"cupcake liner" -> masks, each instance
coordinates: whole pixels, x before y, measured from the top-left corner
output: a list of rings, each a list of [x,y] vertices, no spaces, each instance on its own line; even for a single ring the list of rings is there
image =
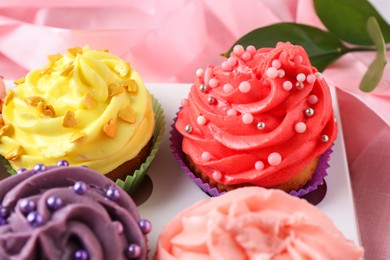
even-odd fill
[[[135,171],[132,175],[128,175],[124,181],[120,179],[116,179],[116,184],[130,194],[134,193],[139,186],[142,182],[158,150],[163,138],[165,130],[165,123],[166,125],[163,109],[157,99],[153,97],[153,108],[155,115],[156,126],[153,135],[153,143],[151,151],[144,163],[140,167],[139,169]]]
[[[120,179],[116,179],[116,184],[130,194],[134,193],[137,188],[143,180],[158,150],[164,135],[165,129],[165,121],[164,112],[160,104],[157,99],[152,96],[153,100],[152,101],[153,110],[155,114],[155,118],[156,124],[155,129],[153,135],[153,142],[151,151],[144,163],[140,167],[139,169],[135,171],[132,175],[128,175],[124,181]],[[0,159],[3,165],[7,172],[13,175],[17,172],[13,168],[8,161],[4,157],[0,156]]]
[[[182,144],[183,136],[179,133],[175,127],[175,123],[178,117],[175,117],[171,126],[170,137],[170,147],[172,151],[173,155],[179,166],[183,169],[185,174],[203,190],[208,195],[213,197],[218,196],[226,192],[225,191],[221,192],[216,188],[205,182],[200,178],[196,176],[188,166],[185,153],[182,150]],[[289,194],[293,196],[301,197],[317,189],[317,188],[324,183],[324,179],[327,175],[326,171],[329,166],[328,162],[332,151],[331,147],[323,153],[320,157],[318,165],[312,178],[304,187],[298,190],[292,190]]]

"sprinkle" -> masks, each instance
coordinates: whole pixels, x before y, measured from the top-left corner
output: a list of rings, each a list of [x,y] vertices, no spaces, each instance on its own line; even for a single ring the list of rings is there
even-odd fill
[[[261,161],[256,161],[255,165],[255,169],[257,170],[261,170],[264,169],[264,163]]]
[[[18,144],[9,150],[4,156],[4,158],[8,160],[13,161],[17,160],[20,156],[22,154],[23,150],[22,146]]]
[[[233,49],[233,53],[237,55],[237,56],[241,56],[244,52],[245,51],[242,45],[235,45]]]
[[[321,137],[321,141],[324,142],[324,143],[329,141],[329,137],[326,135],[322,135]]]
[[[302,63],[303,59],[303,57],[299,55],[298,55],[294,58],[294,62],[297,64],[298,64]]]
[[[198,77],[202,77],[204,74],[204,70],[200,68],[196,70],[196,76]]]
[[[87,133],[81,132],[74,132],[70,137],[69,141],[70,143],[74,143],[79,141],[88,135],[85,134]]]
[[[112,201],[115,201],[119,199],[120,198],[120,194],[118,189],[114,187],[109,187],[106,191],[105,193],[105,197]]]
[[[285,71],[283,69],[279,69],[278,72],[278,76],[279,78],[283,78],[285,75]]]
[[[234,57],[229,57],[226,62],[227,62],[227,64],[231,67],[235,66],[237,62],[237,59]]]
[[[142,220],[139,220],[138,224],[143,234],[146,234],[150,233],[152,229],[152,225],[150,221],[145,219],[140,219]]]
[[[0,218],[1,218],[3,219],[8,218],[10,212],[9,211],[7,208],[1,205],[0,206]]]
[[[215,104],[216,102],[215,98],[213,96],[209,96],[207,100],[209,104]]]
[[[71,55],[76,56],[78,55],[76,54],[82,54],[83,52],[82,48],[78,47],[73,47],[75,48],[68,48],[67,50]]]
[[[306,81],[311,84],[315,82],[316,78],[317,77],[313,74],[308,74],[310,75],[307,75]]]
[[[39,163],[35,165],[34,164],[33,171],[35,174],[48,170],[47,169],[47,168],[44,164],[40,163]]]
[[[141,247],[135,244],[130,244],[127,249],[127,253],[126,251],[127,256],[131,259],[139,257],[141,255],[142,251]]]
[[[323,77],[322,73],[318,72],[317,72],[314,74],[318,80],[322,80],[323,78]]]
[[[210,87],[214,88],[218,86],[218,80],[215,78],[211,78],[213,79],[210,79],[208,83],[210,86]]]
[[[123,62],[118,64],[114,67],[114,69],[119,75],[119,76],[123,77],[127,76],[130,71],[130,64],[127,62]]]
[[[109,96],[112,97],[118,95],[124,92],[125,92],[125,88],[119,84],[115,82],[108,84],[108,88]]]
[[[79,122],[75,117],[75,113],[72,111],[67,111],[63,117],[62,124],[63,127],[68,128],[75,128],[79,126]]]
[[[134,116],[134,112],[133,109],[130,104],[127,104],[126,106],[120,109],[118,113],[118,117],[122,120],[128,123],[132,124],[136,122],[136,120]]]
[[[268,77],[272,79],[276,78],[278,75],[278,71],[277,69],[273,67],[269,67],[266,71],[267,78]]]
[[[231,69],[231,65],[230,67],[226,61],[224,61],[223,63],[222,61],[221,68],[225,71],[230,71]]]
[[[7,124],[4,124],[0,126],[0,136],[2,136],[7,132],[11,125]]]
[[[237,115],[237,111],[234,109],[230,109],[227,111],[227,115],[232,116],[236,116]]]
[[[312,117],[314,114],[314,110],[311,108],[307,108],[305,111],[305,115],[308,117]]]
[[[27,169],[25,168],[19,168],[16,172],[16,174],[20,174],[27,171]]]
[[[202,160],[206,161],[206,162],[210,160],[211,158],[211,156],[209,152],[203,152],[201,155]]]
[[[308,103],[313,105],[317,103],[318,101],[318,97],[315,95],[310,95],[308,98]]]
[[[271,64],[273,65],[271,66],[277,69],[279,69],[281,66],[281,62],[279,60],[275,59],[276,60],[273,60]]]
[[[51,196],[46,200],[46,204],[48,208],[52,211],[55,211],[59,209],[63,206],[63,203],[61,198],[57,196]]]
[[[72,62],[69,62],[69,63],[65,65],[63,70],[60,75],[60,76],[64,76],[65,77],[69,75],[73,70],[74,68],[74,64],[73,66]]]
[[[186,125],[185,128],[185,132],[190,133],[192,132],[192,126],[190,125]]]
[[[76,194],[81,195],[85,194],[87,192],[88,188],[87,184],[81,181],[77,181],[73,186],[73,190]]]
[[[272,166],[276,166],[280,164],[282,160],[282,158],[280,154],[276,152],[272,152],[274,153],[269,154],[268,159],[267,159],[269,164]]]
[[[36,96],[28,96],[30,97],[25,97],[24,100],[25,103],[32,106],[37,106],[39,102],[44,102],[44,99],[42,97]]]
[[[284,85],[282,86],[284,90],[288,91],[292,89],[292,82],[290,81],[286,81],[282,84]]]
[[[95,99],[93,98],[92,94],[88,92],[88,93],[85,94],[83,99],[84,105],[86,109],[90,110],[96,107],[97,103]]]
[[[299,82],[303,82],[306,78],[305,74],[301,73],[299,73],[296,77],[297,81]]]
[[[36,208],[36,204],[33,200],[27,199],[21,199],[19,203],[19,209],[23,214],[27,214],[35,210]]]
[[[250,83],[246,81],[244,81],[240,83],[239,86],[239,90],[243,93],[248,93],[250,91],[251,87]]]
[[[259,130],[263,130],[265,127],[265,123],[263,122],[259,122],[257,123],[257,127]]]
[[[205,84],[201,84],[199,87],[199,89],[201,92],[205,92],[207,90],[207,86]]]
[[[225,93],[229,93],[233,91],[233,86],[230,84],[228,83],[223,86],[223,90]]]
[[[219,181],[222,179],[222,175],[220,171],[213,171],[212,176],[213,179]]]
[[[69,166],[69,162],[66,160],[59,160],[56,165],[59,166],[65,166],[65,167]]]
[[[204,125],[206,122],[206,118],[203,116],[198,116],[197,119],[197,123],[200,125]]]
[[[304,84],[302,82],[298,82],[296,83],[296,87],[298,90],[302,90],[304,88]]]
[[[118,119],[114,118],[110,120],[104,125],[103,126],[103,131],[108,137],[113,138],[116,136],[117,120]]]
[[[133,93],[137,91],[138,86],[136,81],[132,79],[126,79],[128,80],[124,80],[120,82],[120,86],[126,89],[128,92]]]
[[[242,55],[242,59],[245,61],[249,61],[251,58],[251,54],[249,52],[245,51]]]
[[[16,80],[14,80],[14,84],[18,85],[24,83],[25,81],[25,77],[21,77],[23,78],[20,78]]]
[[[242,122],[245,124],[251,124],[253,121],[253,115],[249,113],[244,113],[242,116]]]
[[[306,124],[302,122],[297,122],[299,123],[296,123],[295,127],[295,131],[298,133],[302,133],[306,131]]]
[[[40,115],[40,116],[44,118],[44,117],[48,117],[53,118],[55,117],[55,112],[54,108],[50,105],[44,105],[44,106]]]
[[[248,45],[246,49],[246,51],[252,54],[254,54],[256,51],[256,47],[252,45]]]
[[[48,60],[52,63],[53,63],[60,59],[60,57],[61,59],[63,55],[58,53],[56,54],[48,55]]]
[[[89,259],[89,255],[87,251],[84,249],[79,249],[75,251],[73,256],[73,260],[87,260]]]
[[[28,214],[26,218],[27,222],[33,227],[38,227],[42,225],[43,223],[43,217],[36,211],[35,211],[28,213]]]

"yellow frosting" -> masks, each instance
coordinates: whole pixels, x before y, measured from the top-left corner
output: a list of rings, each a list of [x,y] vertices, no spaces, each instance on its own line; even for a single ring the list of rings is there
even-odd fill
[[[65,159],[72,165],[84,165],[105,174],[127,161],[135,157],[152,137],[155,123],[151,97],[138,74],[132,69],[128,63],[105,51],[96,51],[86,47],[69,49],[66,55],[50,55],[48,65],[40,69],[28,73],[25,78],[17,81],[16,87],[8,92],[3,107],[3,119],[0,123],[0,154],[7,158],[14,169],[25,168],[30,168],[39,162],[48,165],[54,164],[61,159]]]

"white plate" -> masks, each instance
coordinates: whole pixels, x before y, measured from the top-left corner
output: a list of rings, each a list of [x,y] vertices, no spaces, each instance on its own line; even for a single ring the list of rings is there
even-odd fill
[[[181,99],[186,98],[191,84],[146,84],[150,92],[157,98],[164,109],[167,123],[164,139],[148,173],[153,183],[153,192],[147,201],[139,206],[141,217],[149,219],[153,225],[152,232],[148,235],[150,252],[149,256],[153,256],[155,251],[156,243],[158,236],[164,225],[178,213],[187,207],[200,200],[210,198],[205,193],[200,190],[184,173],[175,160],[171,152],[169,139],[170,135],[171,125],[180,105]],[[334,152],[331,154],[330,167],[328,170],[328,175],[325,179],[327,184],[327,192],[325,197],[317,206],[334,221],[335,225],[342,231],[346,238],[351,240],[360,245],[360,241],[359,236],[347,163],[341,124],[337,102],[335,100],[334,104],[335,113],[339,129],[338,136],[333,147]],[[332,87],[332,98],[336,100],[335,95],[335,91]]]
[[[155,158],[148,172],[153,184],[153,189],[152,193],[145,203],[139,206],[141,217],[148,219],[152,222],[153,228],[151,232],[148,236],[148,243],[150,250],[149,258],[154,255],[157,238],[164,225],[178,213],[199,200],[210,198],[203,191],[186,176],[175,160],[171,152],[169,139],[170,135],[171,125],[180,105],[180,101],[188,95],[190,84],[146,84],[149,91],[156,97],[163,108],[166,119],[166,129],[163,141]],[[339,132],[331,155],[330,166],[328,170],[328,175],[325,179],[327,184],[327,192],[325,197],[317,206],[334,221],[335,225],[343,232],[346,238],[352,240],[357,244],[361,245],[359,236],[347,163],[341,124],[337,102],[336,101],[335,91],[332,87],[332,95],[334,102],[335,115],[338,122]],[[12,82],[6,82],[7,87],[12,88]]]

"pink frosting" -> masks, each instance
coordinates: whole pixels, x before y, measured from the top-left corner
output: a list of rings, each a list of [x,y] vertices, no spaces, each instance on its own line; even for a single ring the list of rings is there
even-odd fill
[[[354,245],[352,241],[346,240],[342,234],[328,217],[317,208],[302,199],[296,198],[278,190],[268,190],[258,187],[248,187],[237,189],[217,197],[199,202],[182,212],[166,225],[159,237],[155,259],[160,260],[187,259],[275,259],[359,259],[363,256],[363,249]]]
[[[304,48],[286,43],[280,43],[274,48],[263,48],[256,51],[243,51],[239,48],[220,66],[210,66],[200,73],[196,73],[195,82],[191,88],[188,98],[179,112],[176,128],[184,136],[182,149],[203,172],[212,178],[215,171],[220,172],[222,177],[217,181],[229,185],[251,183],[259,186],[268,187],[283,183],[297,174],[310,162],[329,148],[336,137],[337,129],[334,119],[331,97],[329,87],[316,68],[312,67]],[[206,161],[202,156],[206,152],[211,156]],[[256,168],[259,161],[265,165],[262,169]],[[198,118],[203,119],[199,125]]]

